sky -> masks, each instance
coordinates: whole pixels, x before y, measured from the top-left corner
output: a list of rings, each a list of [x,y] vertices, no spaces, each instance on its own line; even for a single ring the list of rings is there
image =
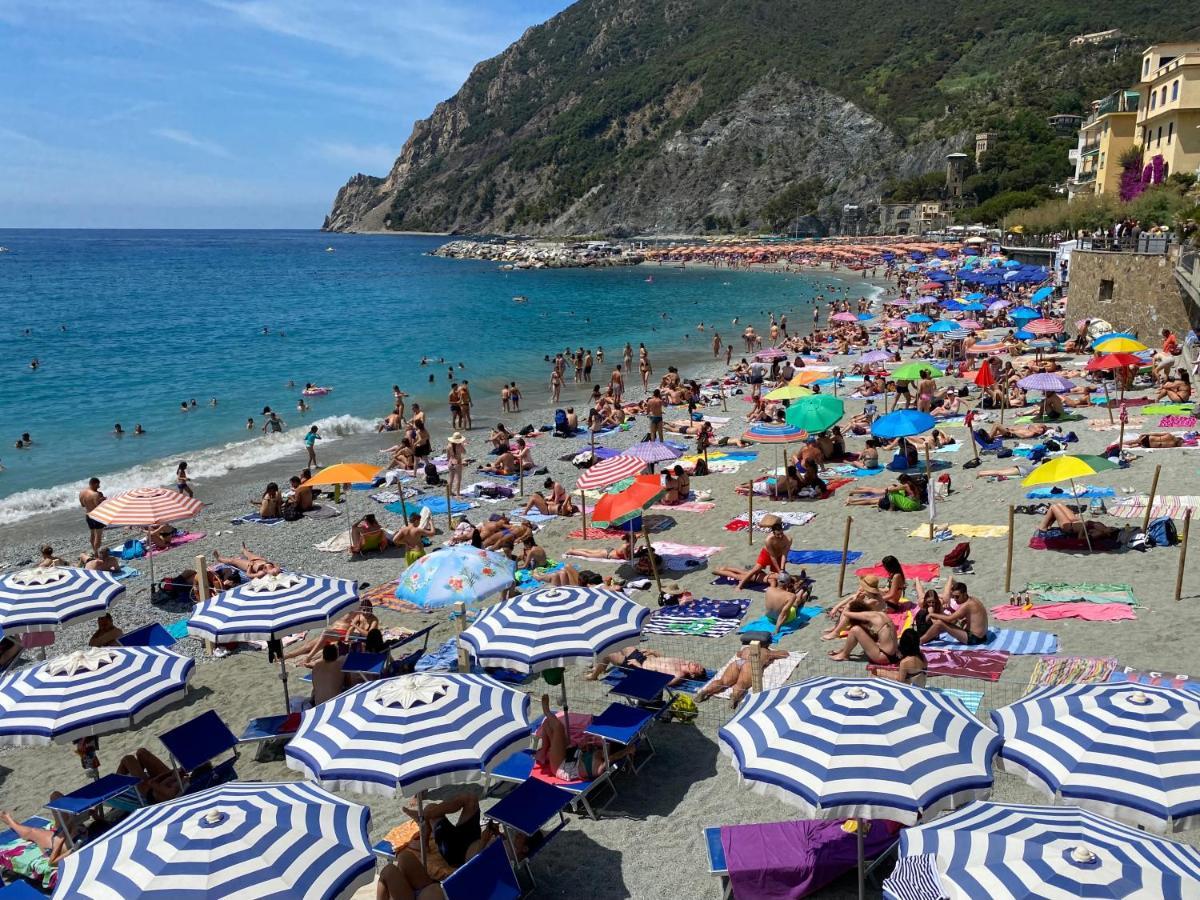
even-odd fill
[[[99,0],[0,0],[0,213],[0,227],[235,228],[318,228],[340,186],[357,171],[385,176],[416,121],[456,92],[475,64],[502,51],[525,31],[569,5],[565,0]]]

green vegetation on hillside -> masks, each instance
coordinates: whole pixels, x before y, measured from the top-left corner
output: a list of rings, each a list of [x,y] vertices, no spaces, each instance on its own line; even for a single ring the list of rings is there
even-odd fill
[[[1150,41],[1200,37],[1200,15],[1188,15],[1177,5],[1130,4],[1124,0],[973,0],[896,0],[844,15],[822,0],[582,0],[530,33],[507,53],[480,64],[459,93],[470,159],[438,159],[461,174],[452,189],[437,193],[439,206],[424,205],[420,223],[410,218],[410,203],[437,174],[426,165],[394,200],[392,228],[410,228],[467,216],[485,218],[495,203],[497,178],[509,184],[534,171],[548,176],[538,197],[517,207],[504,223],[509,229],[549,222],[588,190],[634,170],[675,133],[695,128],[772,74],[807,80],[854,102],[907,137],[958,134],[988,128],[1015,137],[984,162],[969,187],[980,204],[1005,205],[1005,193],[1029,191],[1064,175],[1066,143],[1042,138],[1046,113],[1084,111],[1086,102],[1132,80],[1136,53]],[[1068,48],[1070,35],[1118,26],[1126,34],[1119,47]],[[837,159],[830,159],[830,179],[836,178]]]

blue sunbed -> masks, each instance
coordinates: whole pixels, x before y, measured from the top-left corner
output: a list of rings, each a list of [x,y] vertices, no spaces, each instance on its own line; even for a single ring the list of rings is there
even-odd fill
[[[662,701],[664,692],[669,696],[672,675],[635,667],[620,667],[616,670],[622,677],[613,680],[613,685],[609,691],[613,695],[626,698],[638,703],[656,703]]]
[[[117,808],[132,810],[145,805],[138,789],[140,781],[137,777],[113,773],[86,784],[82,787],[52,800],[45,807],[53,812],[69,848],[73,850],[74,844],[64,821],[66,817],[78,817],[107,803]]]
[[[627,747],[639,742],[644,742],[650,751],[640,764],[634,761],[634,757],[630,757],[632,767],[636,773],[654,754],[654,747],[647,734],[649,728],[657,717],[657,712],[621,703],[612,703],[599,716],[595,717],[585,730],[586,734],[601,738],[605,743],[605,758],[608,759],[607,744],[611,742]]]
[[[237,751],[238,740],[215,711],[211,710],[159,736],[175,764],[180,785],[189,794],[234,780],[237,776],[234,767],[238,758]],[[232,757],[212,766],[199,774],[195,774],[197,770],[226,753],[232,751]],[[183,784],[182,772],[192,773],[187,786]]]
[[[447,900],[519,900],[523,895],[503,842],[493,841],[442,882],[441,887]]]
[[[570,792],[534,778],[530,778],[519,785],[484,813],[486,817],[503,825],[506,831],[513,830],[530,839],[540,833],[540,839],[530,843],[527,856],[518,862],[518,872],[523,870],[529,878],[529,888],[535,886],[529,862],[560,831],[567,825],[563,811],[574,799]],[[559,820],[550,831],[543,830],[556,816]]]
[[[161,624],[151,623],[124,634],[117,642],[122,647],[172,647],[178,640],[170,634]]]
[[[46,895],[40,892],[26,881],[17,881],[3,888],[0,892],[0,900],[45,900]]]

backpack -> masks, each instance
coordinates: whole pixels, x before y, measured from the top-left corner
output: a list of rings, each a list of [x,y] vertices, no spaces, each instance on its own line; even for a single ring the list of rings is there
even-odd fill
[[[1170,546],[1179,543],[1177,531],[1173,521],[1169,516],[1161,516],[1151,520],[1147,529],[1146,535],[1148,543],[1152,546]]]
[[[283,504],[282,511],[282,518],[286,521],[296,521],[302,518],[302,514],[299,510],[297,504],[293,501],[289,500]]]
[[[960,542],[947,554],[944,556],[942,565],[951,568],[958,568],[964,566],[969,561],[970,546],[969,542]]]

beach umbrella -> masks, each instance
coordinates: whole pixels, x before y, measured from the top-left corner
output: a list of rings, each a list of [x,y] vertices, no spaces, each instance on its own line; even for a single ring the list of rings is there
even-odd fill
[[[1028,320],[1041,319],[1041,313],[1037,310],[1024,306],[1013,308],[1008,313],[1009,318],[1021,322]]]
[[[1113,352],[1105,355],[1089,358],[1085,368],[1089,371],[1122,369],[1128,367],[1140,367],[1146,364],[1142,358],[1132,353],[1124,352]]]
[[[850,323],[854,323],[858,321],[857,317],[854,313],[848,312],[840,312],[830,316],[830,321],[835,322]]]
[[[1095,320],[1089,327],[1089,333],[1096,335],[1090,340],[1090,349],[1096,349],[1098,345],[1115,338],[1125,338],[1136,341],[1136,336],[1131,332],[1114,332],[1109,325],[1107,331],[1097,334],[1092,330],[1097,328],[1097,323],[1102,323],[1104,320]],[[1138,352],[1136,351],[1126,351],[1129,352]]]
[[[1033,470],[1022,481],[1022,486],[1036,486],[1055,483],[1066,480],[1071,483],[1073,497],[1078,496],[1078,491],[1075,485],[1075,479],[1086,477],[1116,468],[1115,464],[1101,456],[1075,454],[1056,457],[1043,463]],[[1090,553],[1092,548],[1088,531],[1083,527],[1085,539]]]
[[[163,648],[135,647],[104,647],[75,651],[0,677],[0,745],[44,745],[125,730],[177,699],[185,691],[196,661]]]
[[[0,577],[0,627],[9,634],[48,631],[81,619],[96,616],[105,611],[113,600],[126,590],[112,573],[71,567],[48,567],[22,570]]]
[[[884,884],[884,898],[902,900],[931,896],[919,889],[936,880],[938,895],[956,900],[1073,900],[1077,898],[1147,900],[1200,896],[1200,852],[1191,847],[1133,829],[1079,809],[977,802],[949,815],[902,832],[897,867]]]
[[[965,299],[969,301],[980,301],[985,299],[986,295],[981,292],[974,292],[966,295]]]
[[[871,432],[873,436],[888,440],[914,436],[933,429],[937,423],[933,416],[916,410],[906,409],[892,412],[877,419],[871,424]]]
[[[927,332],[931,334],[937,334],[951,332],[959,330],[958,326],[954,321],[948,320],[941,320],[931,325]]]
[[[217,594],[197,604],[188,621],[188,632],[191,636],[216,643],[258,640],[272,641],[319,624],[326,626],[347,608],[358,602],[357,581],[284,572],[280,574],[259,577]],[[280,676],[285,700],[285,711],[291,711],[285,655],[279,651]]]
[[[1024,326],[1025,330],[1037,335],[1053,335],[1062,333],[1064,329],[1064,323],[1060,320],[1055,320],[1042,318],[1027,322]]]
[[[856,317],[858,322],[865,322],[870,321],[875,318],[875,315],[868,313],[859,313]]]
[[[991,313],[996,313],[1004,310],[1008,308],[1012,305],[1011,301],[1005,300],[997,300],[987,305],[987,311]]]
[[[785,444],[805,438],[807,433],[802,429],[790,424],[760,423],[755,423],[745,430],[742,436],[743,440],[759,443],[770,444]]]
[[[764,399],[771,401],[793,400],[814,395],[811,390],[801,385],[789,384],[775,389],[765,395]]]
[[[805,368],[795,373],[793,377],[789,382],[789,386],[803,387],[818,382],[833,378],[835,374],[830,366],[823,369]]]
[[[877,363],[882,363],[892,361],[893,355],[883,350],[873,350],[861,354],[858,358],[859,363],[865,365],[871,365]]]
[[[587,534],[587,522],[584,492],[588,490],[598,490],[632,477],[644,471],[648,464],[643,460],[624,453],[594,464],[577,478],[576,487],[580,494],[582,529],[585,539]]]
[[[276,783],[232,782],[138,810],[64,859],[54,897],[96,900],[157,900],[161,898],[292,898],[296,900],[345,900],[374,878],[374,860],[367,829],[370,813],[367,807],[337,798],[316,786],[300,782]]]
[[[905,321],[911,324],[922,324],[929,323],[933,321],[929,316],[919,313],[913,313],[905,317]]]
[[[983,324],[976,320],[968,318],[960,320],[957,323],[960,329],[971,331],[976,331],[981,330],[984,328]]]
[[[906,330],[911,328],[911,326],[908,322],[901,318],[894,318],[889,320],[885,323],[886,327],[893,329],[904,329]]]
[[[623,455],[640,459],[649,464],[652,472],[654,464],[677,459],[682,456],[681,451],[670,445],[660,441],[644,441],[634,444],[622,452]]]
[[[1030,299],[1031,303],[1040,303],[1051,296],[1054,291],[1054,286],[1044,286],[1033,293]]]
[[[1119,336],[1117,337],[1106,337],[1094,343],[1093,348],[1103,353],[1121,352],[1126,353],[1137,353],[1149,349],[1147,346],[1129,337]]]
[[[977,301],[972,301],[962,305],[961,309],[964,311],[977,312],[985,311],[989,308],[981,302]]]
[[[470,604],[482,601],[512,586],[515,576],[515,563],[502,554],[466,545],[457,545],[438,549],[422,557],[406,568],[400,578],[395,592],[395,596],[427,611],[445,608],[460,602]]]
[[[806,816],[821,818],[883,819],[911,825],[932,814],[987,796],[993,783],[992,760],[1001,743],[998,735],[971,715],[958,699],[933,691],[885,679],[815,677],[752,695],[718,733],[724,752],[730,756],[741,780],[755,792],[780,798],[799,807]],[[859,896],[863,896],[861,820],[859,824]]]
[[[917,381],[923,377],[922,372],[928,372],[929,377],[935,378],[944,377],[944,371],[929,363],[914,361],[902,365],[891,372],[892,377],[901,380]]]
[[[572,663],[594,664],[596,659],[627,641],[637,638],[650,611],[621,593],[606,588],[564,586],[541,588],[496,604],[481,611],[475,621],[459,635],[459,646],[467,649],[479,666],[505,668],[528,674],[560,669]],[[562,671],[551,674],[548,681],[559,678],[564,710],[567,706],[567,677]]]
[[[348,485],[370,483],[383,471],[382,467],[362,462],[344,462],[324,467],[303,483],[301,486],[333,486],[336,496],[342,484]],[[409,524],[408,508],[401,488],[399,492],[401,496],[401,510],[405,527]],[[352,518],[348,531],[352,531],[356,520]]]
[[[666,489],[658,475],[641,475],[636,478],[633,484],[618,493],[604,495],[597,503],[593,510],[593,523],[600,527],[619,528],[624,526],[629,533],[630,560],[634,554],[634,534],[643,513],[666,494]],[[653,551],[648,532],[642,522],[642,532],[645,538],[656,583],[662,594],[662,586],[657,567],[653,560]]]
[[[1027,391],[1037,391],[1045,393],[1068,393],[1075,387],[1074,383],[1055,373],[1041,372],[1020,379],[1017,383],[1020,388]]]
[[[1018,701],[991,713],[993,723],[1005,741],[1000,754],[1004,771],[1016,773],[1054,798],[1159,833],[1193,828],[1200,820],[1200,695],[1192,691],[1127,682],[1058,685],[1036,689]]]
[[[984,388],[993,387],[996,383],[996,379],[992,366],[985,363],[980,368],[976,374],[974,380],[976,385]]]
[[[1019,340],[1024,341],[1032,339],[1035,335],[1023,329],[1019,329],[1015,331],[1014,336]]]
[[[839,422],[845,414],[844,402],[837,397],[822,394],[803,399],[789,407],[785,414],[787,423],[810,433],[818,433],[826,430]]]
[[[151,487],[133,489],[103,501],[88,514],[89,518],[110,526],[127,526],[151,528],[196,516],[202,508],[201,502],[180,492],[164,488]],[[154,551],[147,541],[146,554],[148,560],[151,597],[154,591]]]

